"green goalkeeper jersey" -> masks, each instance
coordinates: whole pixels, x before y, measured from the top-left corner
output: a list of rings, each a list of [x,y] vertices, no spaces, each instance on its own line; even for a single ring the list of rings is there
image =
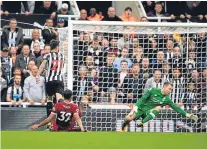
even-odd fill
[[[165,95],[162,94],[161,89],[156,88],[152,88],[148,90],[147,91],[137,102],[136,105],[138,108],[138,112],[139,110],[144,111],[148,111],[158,106],[164,107],[162,106],[168,105],[174,110],[179,113],[185,116],[186,114],[186,112],[179,107],[175,104],[174,104],[169,96]]]

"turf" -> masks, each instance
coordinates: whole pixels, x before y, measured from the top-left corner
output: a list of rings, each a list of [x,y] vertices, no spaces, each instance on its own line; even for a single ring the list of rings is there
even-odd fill
[[[1,133],[2,149],[207,149],[207,133],[147,133],[130,133],[108,132],[90,132],[86,133],[78,132],[45,132],[41,131],[37,132],[27,131],[2,131]]]

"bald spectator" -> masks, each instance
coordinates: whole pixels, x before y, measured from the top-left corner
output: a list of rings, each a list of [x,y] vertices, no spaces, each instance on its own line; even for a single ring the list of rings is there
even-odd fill
[[[153,62],[153,68],[156,69],[162,69],[163,67],[164,62],[165,64],[165,56],[163,51],[158,51],[157,53],[157,57],[156,58]]]
[[[162,77],[161,79],[162,75],[162,74],[160,70],[154,70],[154,72],[153,77],[149,78],[146,83],[144,88],[143,93],[146,93],[147,90],[154,87],[155,88],[162,88],[164,82],[162,82]]]
[[[32,50],[33,55],[37,58],[41,55],[41,51],[40,46],[38,42],[35,42],[33,45],[33,52]]]
[[[30,104],[34,104],[34,102],[39,102],[43,104],[45,104],[46,97],[45,86],[45,82],[44,77],[40,76],[38,76],[38,68],[37,66],[33,66],[31,69],[31,76],[27,77],[24,82],[24,92],[25,96],[29,102]]]
[[[103,17],[101,12],[98,14],[95,8],[91,8],[90,11],[90,16],[88,18],[89,21],[100,21],[105,17]]]
[[[124,21],[130,21],[135,22],[138,20],[136,18],[132,16],[132,8],[131,7],[127,7],[126,9],[125,7],[125,10],[123,14],[121,14],[123,15],[119,17]]]
[[[166,56],[166,60],[168,61],[169,59],[173,58],[173,54],[174,42],[173,41],[169,39],[170,40],[167,40],[165,52]]]
[[[80,12],[80,18],[77,20],[88,20],[87,15],[87,11],[84,9],[83,8]]]
[[[24,77],[26,78],[30,76],[31,76],[32,72],[32,67],[35,66],[35,61],[31,60],[32,61],[29,61],[27,68],[27,69],[24,73]]]
[[[107,16],[105,17],[104,17],[103,21],[122,21],[122,19],[121,19],[117,16],[115,14],[115,8],[111,7],[109,7],[107,12]]]
[[[33,46],[34,43],[37,42],[39,43],[41,51],[44,47],[44,43],[40,37],[40,30],[38,29],[33,29],[32,34],[32,39],[30,39],[26,41],[25,40],[25,44],[29,45],[30,49],[33,51],[34,51]]]
[[[173,57],[174,58],[169,59],[169,63],[170,63],[172,68],[182,68],[183,71],[185,67],[185,60],[182,56],[180,47],[176,46],[175,48],[174,46],[173,54],[174,52]]]

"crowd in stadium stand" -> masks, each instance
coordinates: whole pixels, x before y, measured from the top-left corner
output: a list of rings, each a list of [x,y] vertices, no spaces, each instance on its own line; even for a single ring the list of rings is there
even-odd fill
[[[80,101],[83,98],[87,98],[90,102],[109,103],[135,103],[143,94],[148,89],[152,87],[161,88],[165,81],[171,81],[174,85],[171,97],[175,103],[183,103],[189,108],[193,108],[194,105],[201,107],[206,104],[207,92],[207,58],[207,37],[207,33],[191,34],[189,39],[186,38],[186,34],[142,35],[98,33],[82,32],[77,32],[74,36],[80,37],[74,43],[74,81],[73,86],[74,96],[74,100]],[[45,27],[41,32],[38,28],[33,30],[31,39],[24,40],[23,29],[17,26],[18,21],[14,18],[10,20],[9,25],[2,28],[1,43],[1,101],[7,101],[13,104],[25,102],[32,104],[35,102],[45,103],[46,99],[44,73],[38,76],[38,68],[42,61],[44,55],[50,52],[50,40],[58,38],[58,30],[54,29],[53,21],[57,18],[57,14],[70,15],[74,13],[71,11],[69,2],[66,3],[45,1],[41,2],[28,1],[22,2],[1,2],[1,15],[9,15],[9,13],[25,13],[25,15],[29,15],[33,13],[48,14],[51,16],[45,22]],[[175,2],[142,2],[148,16],[170,16],[172,20],[182,21],[186,18],[204,22],[207,20],[206,8],[202,8],[205,2]],[[106,16],[103,16],[101,12],[97,12],[96,8],[91,8],[89,13],[84,9],[80,10],[80,18],[77,20],[108,21],[133,21],[148,22],[147,17],[135,18],[132,14],[132,8],[126,7],[121,16],[117,16],[113,7],[109,7]],[[58,27],[62,27],[67,26],[67,20],[63,18],[58,18]],[[10,8],[11,5],[15,5],[16,10]],[[42,36],[44,38],[40,38],[40,31]]]

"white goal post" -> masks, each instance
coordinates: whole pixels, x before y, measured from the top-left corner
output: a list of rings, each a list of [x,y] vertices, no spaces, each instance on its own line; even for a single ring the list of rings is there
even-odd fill
[[[206,73],[207,62],[205,56],[207,52],[207,23],[181,23],[159,22],[132,22],[78,21],[69,21],[69,26],[61,31],[60,36],[60,40],[65,41],[65,45],[61,45],[66,60],[65,87],[72,89],[75,93],[74,98],[78,101],[82,100],[82,96],[87,95],[95,106],[91,106],[91,112],[86,112],[83,118],[84,124],[88,126],[90,130],[108,130],[112,131],[120,128],[120,125],[123,120],[124,115],[126,115],[129,109],[127,108],[123,109],[122,103],[133,103],[140,98],[146,89],[150,87],[156,87],[161,88],[164,81],[169,81],[173,83],[173,92],[171,95],[172,100],[184,109],[197,114],[201,117],[198,124],[191,121],[185,121],[183,117],[173,112],[168,107],[164,107],[164,109],[159,117],[150,123],[146,124],[145,128],[142,130],[135,128],[134,122],[130,127],[130,131],[180,131],[174,127],[180,127],[190,132],[198,132],[207,126],[206,114],[207,96],[205,85]],[[87,71],[87,79],[91,74],[93,67],[95,67],[96,76],[98,81],[90,80],[89,83],[92,82],[92,85],[89,92],[86,88],[82,93],[81,86],[81,80],[78,81],[80,70]],[[105,78],[105,72],[102,72],[104,68],[108,67],[107,57],[113,57],[113,65],[117,70],[117,84],[115,83],[111,86],[110,78]],[[133,81],[123,85],[125,77],[129,74],[133,76],[136,64],[139,64],[139,75],[142,75],[140,79],[146,80],[141,83],[142,88],[140,92],[135,89],[133,77],[130,76]],[[127,65],[127,75],[123,76],[121,62],[125,58],[123,52],[125,47],[127,50]],[[150,79],[161,72],[160,79],[162,83],[150,83]],[[149,72],[143,72],[144,59],[149,61]],[[111,92],[116,92],[116,99],[112,102],[112,97],[109,97]],[[158,54],[164,55],[162,65],[157,62],[161,59]],[[101,124],[95,128],[94,120]],[[97,39],[98,47],[95,51],[96,41]],[[107,120],[103,116],[112,116]],[[191,95],[190,89],[193,84],[193,90]],[[97,55],[101,53],[106,53],[109,55]],[[118,48],[117,54],[113,50]],[[90,62],[92,58],[92,66],[89,66]],[[96,106],[96,104],[103,104],[103,106]],[[119,68],[115,63],[118,60]],[[113,104],[113,107],[104,105]],[[76,81],[75,89],[74,91],[74,81]],[[112,55],[108,53],[112,49]],[[108,80],[108,82],[100,82],[104,80]],[[177,79],[175,74],[179,74]],[[159,72],[153,71],[158,69]],[[90,91],[92,95],[88,95]],[[140,48],[142,54],[140,55]],[[109,77],[109,71],[107,76]],[[108,110],[104,109],[108,107]],[[113,116],[115,116],[115,122]]]

